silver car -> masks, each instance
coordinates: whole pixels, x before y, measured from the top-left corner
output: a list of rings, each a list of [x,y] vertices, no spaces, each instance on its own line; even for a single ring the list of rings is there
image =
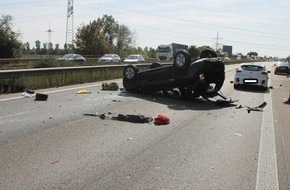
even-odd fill
[[[78,54],[67,54],[62,57],[57,59],[56,61],[71,61],[81,63],[86,63],[86,58],[85,58],[82,56]]]
[[[137,55],[130,55],[123,61],[126,63],[136,63],[145,62],[145,60],[142,55],[135,54]]]
[[[99,59],[98,61],[101,62],[112,62],[117,63],[121,62],[121,59],[119,55],[115,54],[106,54],[100,58]]]

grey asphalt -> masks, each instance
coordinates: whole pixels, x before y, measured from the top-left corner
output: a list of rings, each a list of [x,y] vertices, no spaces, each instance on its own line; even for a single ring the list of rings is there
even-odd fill
[[[257,189],[257,176],[264,175],[259,173],[258,168],[260,156],[261,131],[263,124],[263,114],[272,109],[268,104],[265,108],[265,112],[254,112],[248,113],[245,108],[237,109],[233,106],[225,107],[216,106],[202,99],[187,101],[174,97],[165,97],[159,94],[133,94],[120,91],[102,91],[99,83],[62,88],[40,90],[49,95],[47,101],[35,101],[31,98],[24,98],[19,94],[0,96],[0,179],[1,189],[176,189]],[[245,106],[258,106],[265,100],[265,96],[272,98],[275,129],[276,152],[279,189],[289,189],[289,184],[287,164],[289,161],[289,134],[287,113],[290,107],[281,103],[281,98],[287,95],[286,88],[290,88],[289,79],[284,76],[272,76],[274,90],[270,90],[266,93],[254,90],[235,90],[230,82],[233,78],[235,66],[227,67],[226,81],[221,91],[227,96],[238,99],[238,104]],[[159,114],[164,114],[172,120],[169,125],[139,124],[119,121],[108,119],[103,120],[98,117],[84,115],[84,114],[100,114],[105,113],[110,117],[119,114],[139,114],[155,117]],[[91,94],[75,94],[80,89],[88,89]]]

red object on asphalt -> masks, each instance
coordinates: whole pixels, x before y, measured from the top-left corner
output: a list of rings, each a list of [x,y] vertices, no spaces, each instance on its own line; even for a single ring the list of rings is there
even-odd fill
[[[165,125],[170,123],[170,119],[166,116],[161,114],[159,115],[155,118],[154,119],[154,124],[157,125]]]

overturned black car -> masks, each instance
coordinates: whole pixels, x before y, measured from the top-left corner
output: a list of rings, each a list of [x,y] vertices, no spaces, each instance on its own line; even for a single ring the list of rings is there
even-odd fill
[[[123,85],[126,90],[130,92],[148,92],[161,91],[166,92],[174,89],[178,89],[182,97],[187,99],[201,96],[205,98],[210,98],[219,95],[218,92],[221,88],[224,82],[225,76],[225,67],[223,62],[219,59],[214,51],[208,50],[204,50],[201,54],[199,59],[192,60],[188,52],[183,50],[177,52],[172,65],[162,65],[158,63],[153,63],[147,71],[139,71],[136,65],[128,65],[124,68],[123,75]]]

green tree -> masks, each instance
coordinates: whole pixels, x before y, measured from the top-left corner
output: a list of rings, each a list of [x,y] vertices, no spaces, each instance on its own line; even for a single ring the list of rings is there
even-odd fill
[[[157,54],[157,53],[155,49],[150,47],[151,48],[145,47],[142,54],[144,58],[156,58]]]
[[[290,62],[290,54],[286,59],[286,61]]]
[[[150,47],[148,53],[148,58],[156,58],[157,56],[157,51],[153,48]]]
[[[41,49],[41,43],[38,39],[36,42],[35,40],[35,44],[36,50],[35,49],[36,54],[39,54]]]
[[[82,27],[78,28],[76,35],[76,46],[81,54],[89,55],[93,55],[98,54],[96,55],[101,55],[108,51],[108,44],[105,37],[102,32],[102,25],[100,21],[98,21],[94,20],[87,25],[83,25]]]
[[[129,48],[130,44],[131,45],[133,37],[133,34],[128,27],[124,25],[120,25],[120,26],[117,32],[117,42],[116,47],[118,52],[119,51],[123,49]]]
[[[128,27],[124,25],[119,25],[112,16],[104,15],[103,17],[96,20],[92,21],[87,25],[83,25],[77,29],[76,36],[76,50],[82,54],[89,55],[102,55],[105,53],[121,53],[125,54],[127,48],[130,48],[131,43],[132,44],[134,33],[130,31]]]
[[[53,54],[53,45],[50,41],[50,43],[47,43],[47,54]]]
[[[101,29],[102,33],[110,48],[113,48],[114,46],[114,41],[117,35],[118,30],[119,26],[118,24],[112,16],[104,15],[102,18],[97,20],[101,25]]]
[[[191,58],[198,58],[200,54],[200,53],[196,46],[191,45],[188,50],[189,54],[190,54]]]
[[[22,45],[21,41],[18,40],[20,34],[13,31],[12,30],[12,16],[8,15],[2,15],[2,18],[0,18],[0,57],[3,58],[7,58],[20,57],[21,53]]]
[[[30,48],[30,46],[29,42],[25,42],[27,43],[23,44],[24,50],[28,51],[32,50]]]
[[[258,53],[256,52],[249,52],[247,55],[250,57],[257,57],[258,55]]]
[[[41,53],[39,54],[47,54],[48,50],[48,43],[43,43],[43,48],[41,49]]]
[[[59,54],[60,53],[59,44],[55,44],[55,48],[53,52],[55,53],[53,54]]]

